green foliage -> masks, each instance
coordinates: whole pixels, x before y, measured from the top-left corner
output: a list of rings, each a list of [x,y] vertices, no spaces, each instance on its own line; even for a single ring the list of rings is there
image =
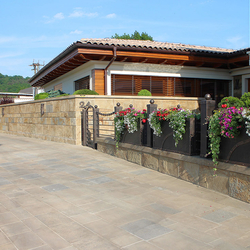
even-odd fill
[[[133,108],[128,108],[124,110],[122,110],[120,111],[115,114],[114,120],[115,128],[115,132],[116,148],[118,149],[119,142],[121,139],[122,134],[124,131],[126,127],[129,133],[133,133],[136,131],[138,131],[138,123],[141,118],[142,120],[142,122],[145,123],[147,119],[147,115],[146,110],[147,109],[139,110],[138,111]]]
[[[72,94],[75,95],[99,95],[97,92],[89,89],[81,89],[76,91]]]
[[[243,104],[242,100],[238,99],[240,98],[230,96],[228,97],[224,97],[218,105],[219,109],[220,107],[221,109],[222,105],[227,105],[224,107],[234,107],[238,108],[243,106]]]
[[[122,35],[118,35],[116,32],[115,35],[110,38],[113,38],[118,39],[135,40],[148,40],[153,41],[153,37],[149,35],[145,32],[142,32],[141,34],[137,31],[135,30],[133,34],[130,35],[125,33]]]
[[[146,89],[142,89],[142,90],[138,92],[138,96],[152,96],[151,92]]]
[[[247,92],[243,94],[240,99],[243,103],[243,107],[250,107],[250,92]]]
[[[212,156],[213,161],[216,166],[219,162],[217,161],[220,151],[220,146],[221,138],[222,136],[226,138],[233,138],[239,135],[243,120],[242,113],[242,108],[238,109],[234,107],[229,107],[227,108],[223,108],[214,112],[214,113],[209,119],[209,123],[208,134],[210,142],[210,153]]]
[[[45,92],[46,93],[40,93],[34,96],[36,97],[33,99],[37,100],[44,99],[48,98],[49,94]]]
[[[18,75],[13,76],[3,75],[0,73],[0,92],[7,92],[18,93],[20,90],[31,87],[30,86],[29,82],[28,84],[29,77],[24,78],[21,76],[16,76]]]
[[[71,94],[65,94],[67,93],[63,94],[62,94],[56,97],[68,96]]]
[[[57,90],[53,91],[53,90],[48,93],[48,98],[51,98],[58,97],[63,94],[67,94],[66,93],[60,90]]]

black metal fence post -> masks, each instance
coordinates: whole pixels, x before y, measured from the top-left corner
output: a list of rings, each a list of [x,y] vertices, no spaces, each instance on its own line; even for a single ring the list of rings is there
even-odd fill
[[[145,144],[149,147],[153,147],[153,130],[150,128],[149,123],[147,120],[146,130],[147,131],[146,135],[147,133],[147,144]],[[154,104],[154,100],[152,98],[150,101],[150,104],[147,105],[147,116],[149,116],[149,114],[156,110],[157,110],[157,104]]]
[[[87,116],[86,118],[87,114],[87,110],[88,109],[84,108],[83,109],[81,112],[81,116],[82,132],[82,145],[85,146],[87,145]]]
[[[215,108],[215,104],[216,104],[215,100],[212,100],[210,94],[206,94],[205,96],[205,100],[201,101],[200,105],[201,109],[201,128],[200,147],[200,157],[206,157],[208,152],[208,124],[206,123],[206,119],[207,117],[212,115],[213,111]]]
[[[99,114],[99,109],[97,105],[95,105],[93,109],[93,148],[96,149],[97,149],[97,147],[96,138],[99,137],[99,116],[98,112]]]
[[[122,106],[121,108],[119,101],[114,108],[114,112],[117,113],[121,111],[122,110]],[[114,140],[116,140],[116,128],[114,125]]]
[[[121,111],[122,110],[122,106],[121,108],[119,101],[114,108],[114,112],[116,113]]]

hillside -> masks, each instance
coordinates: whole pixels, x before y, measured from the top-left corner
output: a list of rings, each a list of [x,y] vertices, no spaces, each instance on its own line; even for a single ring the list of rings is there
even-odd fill
[[[13,76],[3,75],[0,73],[0,92],[8,92],[17,93],[22,89],[29,88],[30,86],[29,82],[28,84],[29,77],[24,78],[21,76],[16,76],[18,75]]]

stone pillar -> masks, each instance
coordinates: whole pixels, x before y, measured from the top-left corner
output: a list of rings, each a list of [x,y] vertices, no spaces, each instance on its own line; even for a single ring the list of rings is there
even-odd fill
[[[201,127],[200,146],[200,157],[206,157],[209,149],[208,146],[208,139],[209,141],[208,134],[208,124],[206,124],[206,118],[212,115],[215,108],[215,100],[212,100],[210,94],[206,94],[205,96],[205,100],[201,101],[200,105],[201,109]]]
[[[147,130],[146,129],[147,139],[147,144],[145,144],[149,147],[152,147],[153,145],[153,130],[150,128],[149,123],[147,120],[146,128]],[[149,114],[156,110],[157,110],[157,104],[154,104],[154,100],[152,98],[150,101],[150,104],[147,105],[147,116],[149,116]]]

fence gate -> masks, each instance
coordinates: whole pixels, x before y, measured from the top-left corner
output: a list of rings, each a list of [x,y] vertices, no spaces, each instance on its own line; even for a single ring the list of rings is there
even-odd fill
[[[97,105],[93,106],[88,102],[85,106],[84,102],[80,102],[80,108],[82,108],[81,115],[81,123],[82,141],[82,145],[91,147],[95,149],[97,149],[97,143],[96,141],[97,137],[109,137],[114,138],[114,126],[113,117],[112,119],[107,119],[110,115],[110,118],[117,112],[119,112],[122,108],[118,102],[115,108],[114,106],[114,111],[110,113],[101,113]]]

